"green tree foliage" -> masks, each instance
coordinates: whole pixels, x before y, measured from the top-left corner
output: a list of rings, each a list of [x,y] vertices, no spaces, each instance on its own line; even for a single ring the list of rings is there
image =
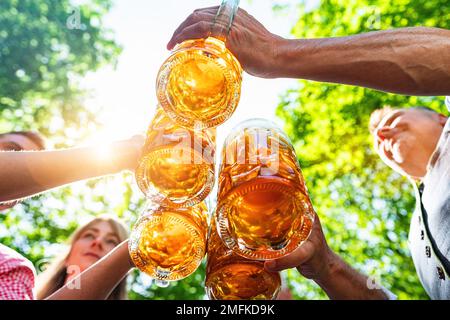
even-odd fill
[[[64,131],[71,127],[77,129],[81,123],[95,123],[94,110],[86,110],[80,101],[80,91],[77,83],[88,71],[92,71],[107,63],[114,63],[121,49],[113,39],[110,31],[101,26],[102,17],[110,8],[111,0],[94,0],[84,5],[72,7],[69,0],[50,0],[44,1],[22,0],[2,0],[0,7],[0,131],[30,129],[37,129],[50,136],[67,136]],[[78,25],[69,23],[71,17],[80,22]]]
[[[375,109],[389,105],[395,107],[426,106],[445,113],[443,98],[431,97],[414,97],[388,94],[364,88],[307,81],[299,81],[298,87],[284,93],[276,112],[285,122],[285,128],[294,143],[313,203],[322,222],[329,245],[352,266],[378,280],[402,299],[427,299],[418,279],[408,250],[407,241],[410,217],[414,207],[413,191],[409,182],[385,166],[374,152],[368,128],[369,115]],[[335,37],[408,26],[450,27],[450,8],[447,0],[406,0],[393,2],[358,0],[349,1],[337,0],[322,0],[307,11],[305,0],[298,5],[299,18],[291,33],[297,38]],[[288,276],[296,298],[306,299],[326,297],[317,286],[302,278],[297,271],[291,270]],[[279,5],[275,9],[281,10],[287,8]]]

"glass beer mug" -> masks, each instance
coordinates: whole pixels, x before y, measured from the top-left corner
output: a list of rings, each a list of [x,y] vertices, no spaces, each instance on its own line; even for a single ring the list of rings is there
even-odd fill
[[[130,256],[137,268],[146,273],[153,278],[165,281],[173,281],[182,279],[193,273],[199,266],[205,254],[208,228],[207,223],[208,216],[206,206],[203,202],[197,205],[187,208],[172,208],[156,206],[149,208],[136,223],[131,233],[129,240],[129,250]]]
[[[216,226],[213,220],[210,226],[210,233],[208,238],[206,275],[205,286],[208,297],[212,300],[263,300],[276,299],[281,287],[281,279],[279,272],[269,272],[265,270],[263,261],[250,260],[242,257],[234,253],[224,245],[217,232]]]
[[[215,127],[226,121],[233,113],[239,103],[242,77],[242,69],[238,61],[226,47],[224,43],[230,29],[239,4],[239,0],[223,0],[211,28],[211,33],[215,35],[206,39],[195,39],[185,41],[175,47],[170,56],[163,64],[158,73],[156,88],[158,101],[171,119],[186,127],[192,127],[197,126],[203,128]]]
[[[190,206],[198,203],[205,199],[210,192],[214,184],[215,129],[209,129],[194,131],[181,127],[168,118],[162,108],[158,107],[148,130],[142,156],[136,170],[136,180],[139,187],[150,200],[166,206],[177,207]]]
[[[308,237],[312,228],[314,217],[314,212],[294,149],[287,136],[271,122],[263,119],[254,119],[245,121],[236,127],[226,139],[223,149],[219,177],[217,216],[217,225],[219,234],[226,246],[242,256],[250,259],[267,260],[279,258],[288,254],[301,245]]]

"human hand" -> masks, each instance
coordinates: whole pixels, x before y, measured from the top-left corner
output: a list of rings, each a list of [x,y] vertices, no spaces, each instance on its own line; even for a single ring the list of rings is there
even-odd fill
[[[305,277],[317,281],[322,281],[330,276],[336,256],[329,247],[324,236],[318,216],[316,214],[311,234],[305,243],[304,243],[292,253],[284,257],[278,259],[267,261],[265,263],[265,268],[269,271],[280,271],[291,268],[296,268]]]
[[[141,156],[143,147],[145,142],[145,135],[135,135],[130,138],[125,140],[118,141],[114,143],[115,148],[114,149],[115,156],[119,159],[120,166],[119,170],[127,169],[133,171],[136,169],[139,160]]]
[[[277,52],[284,40],[284,39],[276,35],[271,33],[259,22],[252,16],[242,9],[239,9],[234,19],[232,27],[227,39],[226,44],[228,48],[237,58],[245,71],[252,75],[265,78],[272,78],[276,77]],[[218,10],[218,6],[196,10],[177,28],[167,46],[169,50],[173,49],[175,45],[189,39],[208,38],[213,21]]]

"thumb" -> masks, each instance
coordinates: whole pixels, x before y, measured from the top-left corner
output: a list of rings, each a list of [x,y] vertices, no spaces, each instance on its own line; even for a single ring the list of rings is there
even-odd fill
[[[267,271],[274,272],[297,267],[306,262],[313,256],[314,251],[314,247],[311,241],[307,241],[294,251],[286,256],[278,259],[266,261],[264,266]]]

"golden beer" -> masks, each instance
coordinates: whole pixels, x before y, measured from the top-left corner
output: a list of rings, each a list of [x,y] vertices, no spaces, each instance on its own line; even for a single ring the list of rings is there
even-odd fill
[[[231,25],[235,13],[238,7],[238,0],[225,0],[219,10],[215,21],[211,26],[215,36],[204,39],[195,39],[185,41],[175,47],[169,57],[163,64],[158,73],[156,89],[158,101],[171,119],[186,127],[208,128],[218,126],[227,120],[234,112],[239,102],[242,77],[242,69],[238,61],[226,47],[224,41]]]
[[[219,180],[217,216],[218,232],[226,245],[240,255],[250,259],[264,260],[280,258],[293,251],[307,239],[312,228],[314,213],[294,150],[287,136],[267,119],[246,121],[237,127],[226,140],[222,155],[222,162],[220,167]]]
[[[137,268],[154,278],[160,280],[169,281],[178,280],[186,277],[193,273],[199,266],[205,254],[206,248],[207,228],[207,209],[204,203],[188,208],[180,208],[176,209],[164,207],[158,207],[152,208],[141,217],[135,225],[130,236],[129,243],[129,248],[130,256]]]
[[[269,272],[264,269],[264,262],[260,261],[246,259],[234,253],[223,244],[217,232],[214,221],[210,227],[210,234],[208,240],[207,261],[206,280],[205,285],[207,294],[210,299],[217,300],[264,300],[275,299],[281,287],[281,280],[279,272]]]
[[[143,150],[143,155],[136,170],[136,179],[139,187],[149,199],[166,206],[177,207],[190,206],[198,203],[205,199],[210,192],[214,184],[215,129],[209,129],[194,131],[181,127],[168,118],[163,110],[159,107],[147,133],[146,143]]]

